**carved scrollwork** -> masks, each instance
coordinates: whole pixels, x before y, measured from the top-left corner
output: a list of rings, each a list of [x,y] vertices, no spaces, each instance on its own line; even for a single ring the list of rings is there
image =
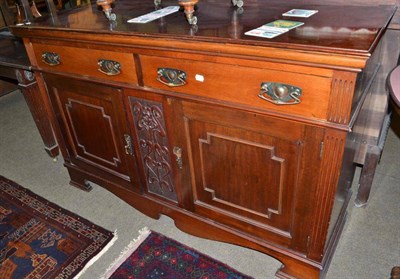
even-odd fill
[[[177,201],[175,187],[172,178],[171,156],[168,143],[168,139],[166,133],[164,117],[161,104],[145,100],[130,97],[132,112],[136,130],[142,162],[145,168],[145,172],[148,191],[154,193],[170,200]]]

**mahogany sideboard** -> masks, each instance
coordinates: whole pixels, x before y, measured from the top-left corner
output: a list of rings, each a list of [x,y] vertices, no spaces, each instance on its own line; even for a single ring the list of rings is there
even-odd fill
[[[200,0],[196,8],[197,26],[188,25],[182,10],[146,24],[130,24],[126,20],[154,11],[153,1],[135,0],[115,1],[116,21],[109,21],[95,4],[60,13],[56,18],[40,19],[29,25],[12,27],[13,34],[22,37],[44,99],[43,104],[52,123],[72,184],[88,191],[92,182],[102,186],[150,217],[158,218],[162,213],[173,218],[178,228],[194,235],[244,246],[266,253],[283,263],[276,275],[281,278],[324,278],[346,219],[346,210],[351,194],[350,187],[354,174],[355,138],[352,127],[364,103],[365,97],[377,71],[379,62],[379,43],[395,11],[393,6],[345,6],[307,5],[288,1],[271,5],[264,1],[246,1],[243,8],[232,7],[231,1]],[[247,36],[245,32],[278,19],[299,20],[305,24],[272,39]],[[320,11],[309,18],[286,18],[281,15],[294,7]],[[163,6],[176,5],[176,1],[162,1]]]

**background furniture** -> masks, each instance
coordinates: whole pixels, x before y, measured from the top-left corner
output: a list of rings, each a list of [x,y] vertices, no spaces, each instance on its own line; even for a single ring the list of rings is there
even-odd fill
[[[387,80],[391,99],[393,103],[393,107],[396,112],[396,113],[400,114],[400,67],[399,62],[398,64],[390,73]]]
[[[119,1],[113,11],[118,15],[116,24],[110,23],[96,7],[85,7],[59,15],[57,25],[50,20],[12,28],[15,34],[23,37],[32,65],[38,73],[38,85],[48,98],[43,100],[52,123],[73,185],[90,191],[90,181],[101,185],[147,215],[157,219],[161,213],[170,216],[178,227],[197,236],[234,243],[264,252],[284,263],[276,275],[282,278],[298,277],[313,278],[324,277],[346,219],[346,210],[351,194],[349,190],[354,174],[353,161],[357,146],[352,130],[379,69],[380,49],[379,43],[395,10],[391,7],[317,6],[303,4],[302,8],[319,9],[318,14],[306,20],[304,26],[290,31],[272,40],[243,36],[244,32],[279,18],[295,4],[288,2],[277,4],[266,10],[251,2],[240,14],[229,2],[200,1],[197,12],[199,27],[194,29],[186,23],[182,14],[178,13],[145,25],[126,24],[126,20],[154,10],[149,1]],[[301,103],[293,104],[293,95],[300,99]],[[292,104],[277,106],[276,101]]]
[[[393,129],[399,138],[400,136],[400,101],[399,79],[400,55],[398,60],[397,65],[389,74],[387,80],[387,84],[389,89],[391,100],[391,107],[393,111],[392,116],[392,123]]]
[[[42,137],[46,151],[51,157],[55,158],[59,153],[58,145],[55,139],[47,113],[42,105],[42,93],[39,89],[30,63],[24,46],[21,39],[14,37],[5,25],[0,31],[0,83],[0,96],[19,88],[24,96],[37,127]],[[14,24],[15,20],[14,15],[10,12],[4,0],[0,4],[0,14],[3,16],[5,24]]]
[[[6,35],[0,35],[0,77],[9,80],[14,80],[18,81],[18,86],[25,98],[44,143],[46,152],[52,157],[55,158],[59,153],[58,145],[54,137],[52,129],[48,118],[48,114],[42,104],[42,100],[41,91],[39,91],[35,76],[32,71],[24,46],[20,40],[14,37]],[[7,94],[11,90],[6,88],[6,89],[2,88]]]
[[[381,48],[378,51],[382,53],[380,60],[377,63],[379,67],[375,81],[371,85],[369,92],[365,97],[364,105],[360,113],[353,126],[353,131],[356,136],[355,139],[358,146],[357,151],[354,158],[354,162],[361,166],[362,170],[360,174],[359,187],[355,202],[356,206],[361,207],[366,205],[368,200],[376,168],[378,164],[384,147],[387,131],[391,122],[391,115],[389,109],[389,94],[386,84],[388,74],[393,68],[397,61],[391,57],[393,54],[396,58],[399,53],[400,37],[398,30],[388,30],[382,40]]]

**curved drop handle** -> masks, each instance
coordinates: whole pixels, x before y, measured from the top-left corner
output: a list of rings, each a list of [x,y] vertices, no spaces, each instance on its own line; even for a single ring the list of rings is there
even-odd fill
[[[99,67],[98,70],[102,73],[109,76],[119,75],[121,72],[121,67],[120,63],[112,60],[99,59],[98,62]]]
[[[300,98],[302,95],[302,89],[298,87],[286,84],[271,82],[262,82],[261,85],[261,90],[258,95],[262,99],[273,103],[279,105],[289,105],[298,104],[301,102]]]
[[[61,59],[60,55],[54,52],[43,52],[42,55],[42,62],[43,62],[48,65],[53,66],[55,66],[61,64]]]
[[[175,146],[173,149],[173,153],[176,157],[176,162],[179,169],[182,169],[183,168],[182,157],[182,149],[179,147]]]
[[[158,74],[157,80],[163,84],[172,87],[182,86],[186,84],[186,73],[183,71],[175,69],[169,68],[158,68],[157,72]]]

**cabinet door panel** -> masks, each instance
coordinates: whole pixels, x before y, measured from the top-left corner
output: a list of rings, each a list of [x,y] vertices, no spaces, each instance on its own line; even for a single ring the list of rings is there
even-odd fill
[[[131,96],[129,98],[131,111],[136,135],[136,139],[138,144],[140,157],[144,171],[144,175],[146,182],[146,190],[148,192],[175,202],[177,202],[177,195],[173,178],[171,158],[173,152],[170,147],[167,131],[163,106],[162,102],[148,100]]]
[[[99,166],[105,166],[115,171],[121,166],[121,155],[116,140],[116,136],[113,130],[113,125],[110,114],[111,104],[102,100],[89,98],[77,95],[71,92],[66,93],[65,106],[66,119],[71,129],[71,134],[74,145],[73,145],[75,156],[84,161],[93,163]],[[97,127],[94,130],[92,127],[93,125]]]
[[[305,252],[307,239],[307,230],[298,230],[296,224],[311,219],[303,214],[301,221],[295,211],[303,212],[307,210],[305,205],[301,203],[302,195],[308,192],[301,192],[305,185],[304,178],[312,172],[303,170],[312,159],[318,166],[318,155],[315,149],[315,142],[322,139],[322,133],[317,134],[318,138],[312,137],[310,145],[305,137],[307,133],[306,126],[298,123],[289,123],[295,132],[293,134],[288,130],[285,137],[282,132],[280,138],[268,130],[280,130],[288,126],[287,122],[276,120],[272,121],[264,120],[270,129],[260,126],[258,132],[250,124],[243,126],[246,122],[250,123],[255,117],[267,118],[248,113],[216,109],[205,106],[197,106],[197,114],[194,104],[184,103],[184,116],[193,181],[193,193],[194,211],[200,214],[232,227],[269,239],[286,246],[296,245],[296,249]],[[239,117],[243,120],[226,125],[227,119]],[[208,117],[202,117],[207,113]],[[311,177],[308,182],[312,181]]]
[[[294,142],[277,141],[268,137],[250,134],[236,129],[222,128],[216,125],[200,123],[192,123],[193,134],[198,140],[198,152],[199,166],[203,185],[197,189],[197,200],[242,215],[252,218],[261,222],[274,222],[276,227],[288,232],[288,219],[283,217],[286,212],[282,212],[283,202],[291,203],[291,197],[283,198],[290,189],[288,187],[295,184],[296,177],[288,174],[295,174],[302,146]],[[204,131],[198,134],[194,131]]]
[[[127,143],[125,137],[129,136],[129,132],[123,105],[121,93],[119,89],[79,81],[46,74],[45,78],[51,99],[55,106],[56,114],[60,124],[61,130],[66,141],[65,143],[72,163],[98,175],[103,176],[108,179],[111,175],[125,181],[131,181],[131,170],[130,165],[134,166],[135,162],[126,153],[125,146]],[[136,183],[138,181],[137,176],[134,175]]]

